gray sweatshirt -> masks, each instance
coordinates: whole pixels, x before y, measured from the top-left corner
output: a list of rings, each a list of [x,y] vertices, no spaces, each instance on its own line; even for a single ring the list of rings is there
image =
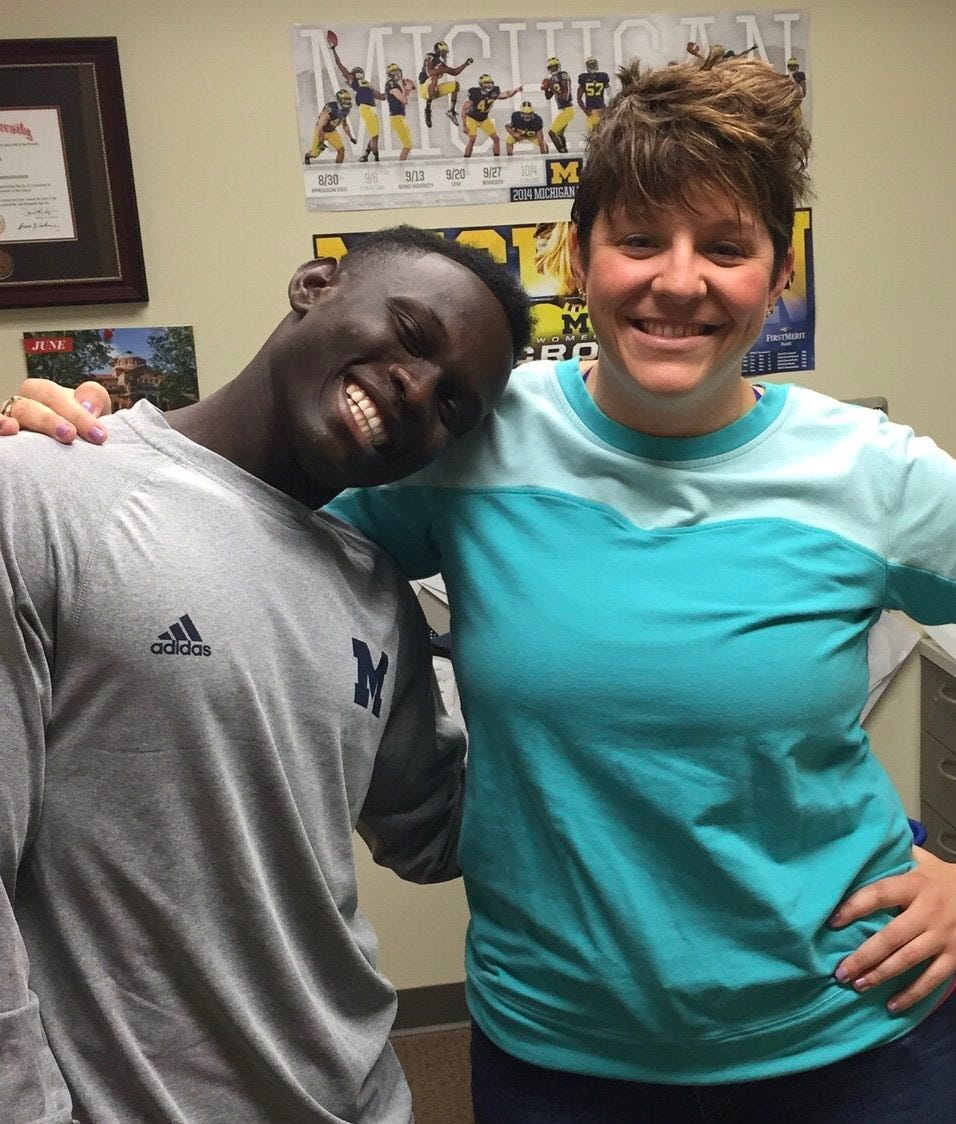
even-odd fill
[[[396,1008],[394,991],[376,969],[376,940],[358,905],[351,832],[357,826],[379,861],[416,882],[453,878],[463,779],[463,735],[436,714],[425,625],[407,583],[387,556],[343,523],[307,509],[173,431],[152,407],[143,404],[112,419],[110,440],[102,450],[26,436],[0,444],[0,1116],[4,1124],[75,1119],[92,1124],[341,1121],[405,1124],[411,1117],[408,1089],[387,1038]]]

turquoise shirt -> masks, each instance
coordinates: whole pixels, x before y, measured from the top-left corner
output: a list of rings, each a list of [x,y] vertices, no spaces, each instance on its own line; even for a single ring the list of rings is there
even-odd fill
[[[773,385],[744,417],[720,431],[697,438],[658,439],[621,427],[597,410],[574,362],[522,366],[494,414],[429,468],[402,483],[343,496],[332,508],[387,548],[411,578],[442,571],[449,592],[457,675],[470,734],[469,774],[460,855],[472,915],[467,944],[468,997],[477,1023],[507,1052],[542,1066],[635,1080],[692,1083],[755,1079],[823,1065],[900,1036],[928,1014],[940,993],[898,1016],[884,1008],[900,979],[859,995],[831,976],[838,962],[890,919],[884,912],[837,932],[825,924],[837,901],[856,887],[911,867],[911,835],[901,803],[858,721],[867,693],[867,633],[884,608],[900,608],[927,624],[956,621],[956,463],[933,444],[880,415],[803,389]]]

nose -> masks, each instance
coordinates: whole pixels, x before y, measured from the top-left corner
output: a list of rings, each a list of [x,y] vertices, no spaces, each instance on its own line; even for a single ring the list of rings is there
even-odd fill
[[[706,284],[701,268],[700,259],[691,245],[675,244],[658,257],[659,271],[652,281],[651,289],[654,293],[679,303],[686,303],[706,296]]]
[[[411,409],[422,421],[433,408],[437,395],[437,391],[442,375],[441,368],[425,359],[415,359],[405,363],[390,365],[389,374],[398,394],[401,408]]]

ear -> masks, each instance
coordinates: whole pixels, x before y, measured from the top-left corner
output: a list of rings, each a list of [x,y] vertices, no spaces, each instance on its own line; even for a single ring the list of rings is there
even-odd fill
[[[335,277],[339,269],[339,262],[333,258],[326,257],[307,262],[298,268],[290,281],[288,289],[289,300],[292,310],[300,315],[305,315],[320,293]]]
[[[792,244],[788,250],[774,283],[770,291],[770,301],[767,303],[775,303],[789,284],[793,271],[795,257],[795,253]]]
[[[578,235],[578,229],[575,224],[571,224],[569,234],[569,245],[573,275],[579,290],[583,295],[586,285],[586,269],[583,252]]]

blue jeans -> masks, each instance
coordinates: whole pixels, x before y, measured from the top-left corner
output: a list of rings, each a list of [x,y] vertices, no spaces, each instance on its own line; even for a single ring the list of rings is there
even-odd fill
[[[472,1091],[476,1124],[680,1124],[695,1122],[714,1124],[954,1124],[956,1120],[956,999],[954,995],[912,1031],[895,1041],[815,1070],[757,1081],[701,1086],[664,1085],[596,1077],[546,1069],[521,1061],[500,1050],[476,1025],[472,1029]]]

